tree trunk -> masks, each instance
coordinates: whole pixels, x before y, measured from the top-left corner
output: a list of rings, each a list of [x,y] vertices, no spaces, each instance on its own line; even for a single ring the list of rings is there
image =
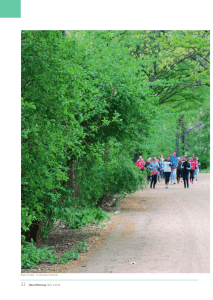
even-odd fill
[[[68,172],[68,178],[69,176],[68,184],[71,189],[75,191],[74,194],[75,197],[79,197],[80,193],[79,189],[78,189],[76,180],[75,175],[75,167],[74,158],[72,158],[67,162],[67,166],[70,168]]]
[[[26,237],[26,241],[29,242],[31,242],[31,237],[35,243],[43,242],[44,240],[41,233],[41,223],[39,221],[35,221],[30,225],[29,230],[30,231],[24,232],[21,233]]]
[[[183,144],[184,144],[185,130],[185,126],[183,121],[184,117],[183,115],[179,117],[178,122],[177,128],[176,141],[176,156],[179,157],[180,153],[180,144],[179,146],[180,139]],[[183,153],[184,151],[184,145],[182,147]]]
[[[138,159],[139,157],[139,152],[138,145],[136,149],[135,152],[136,150],[133,161],[135,164]]]
[[[67,162],[67,166],[70,168],[68,172],[68,176],[69,178],[68,183],[70,188],[74,190],[75,190],[75,179],[74,164],[74,158],[72,158]]]

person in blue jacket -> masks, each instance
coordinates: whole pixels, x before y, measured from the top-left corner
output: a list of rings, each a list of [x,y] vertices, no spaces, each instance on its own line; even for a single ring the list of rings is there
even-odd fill
[[[159,160],[159,182],[162,181],[163,177],[163,171],[164,173],[163,168],[163,159],[162,156]]]
[[[173,154],[170,158],[170,162],[171,161],[174,163],[171,169],[171,184],[176,183],[176,174],[178,162],[178,157],[176,156],[176,152],[173,152]]]

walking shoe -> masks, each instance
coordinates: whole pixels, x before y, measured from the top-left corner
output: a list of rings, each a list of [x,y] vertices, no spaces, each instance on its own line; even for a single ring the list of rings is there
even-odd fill
[[[182,183],[182,180],[181,181]]]
[[[196,180],[197,182],[197,179]]]
[[[168,185],[166,185],[166,188],[168,188]]]
[[[191,178],[190,181],[191,182],[192,182]]]
[[[186,187],[189,188],[189,186]]]
[[[173,182],[170,183],[173,184]]]

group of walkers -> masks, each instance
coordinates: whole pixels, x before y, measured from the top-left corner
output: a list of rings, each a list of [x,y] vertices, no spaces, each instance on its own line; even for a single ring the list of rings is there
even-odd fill
[[[198,175],[200,164],[198,157],[194,157],[194,152],[189,159],[187,155],[181,157],[177,157],[175,152],[171,154],[164,159],[162,154],[159,158],[154,157],[152,158],[147,158],[146,163],[141,155],[135,164],[143,171],[143,173],[145,169],[147,173],[147,178],[148,184],[150,181],[150,188],[155,188],[157,181],[160,182],[165,179],[166,188],[169,188],[169,183],[171,180],[171,184],[178,184],[183,181],[184,185],[184,188],[189,188],[189,173],[190,175],[190,181],[193,185],[194,177],[198,180]]]

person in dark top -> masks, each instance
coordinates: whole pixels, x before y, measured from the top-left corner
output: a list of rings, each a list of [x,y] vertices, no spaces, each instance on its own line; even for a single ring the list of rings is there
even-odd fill
[[[181,167],[181,180],[180,180],[182,183],[183,179],[182,181],[183,177],[183,171]],[[181,159],[182,165],[184,161],[184,156],[182,156]]]
[[[147,174],[147,181],[149,185],[149,181],[151,181],[151,172],[149,168],[150,164],[150,160],[148,158],[146,161],[145,167]]]
[[[184,188],[186,188],[186,184],[187,184],[187,188],[189,188],[189,170],[191,169],[191,165],[189,161],[188,160],[188,156],[185,155],[184,157],[184,161],[182,165],[183,174]]]
[[[179,184],[181,176],[182,164],[182,162],[179,156],[178,158],[177,173],[177,183]]]

